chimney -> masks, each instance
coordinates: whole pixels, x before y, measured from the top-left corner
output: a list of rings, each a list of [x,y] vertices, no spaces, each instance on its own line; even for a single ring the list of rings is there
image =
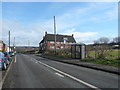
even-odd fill
[[[73,33],[72,36],[73,38]]]
[[[43,36],[43,40],[44,38],[46,36]]]
[[[46,30],[45,35],[47,35],[47,31]]]

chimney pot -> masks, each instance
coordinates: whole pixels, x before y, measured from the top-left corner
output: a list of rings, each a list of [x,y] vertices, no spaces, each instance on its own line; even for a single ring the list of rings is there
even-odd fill
[[[43,40],[44,38],[46,36],[43,36]]]
[[[47,32],[45,32],[45,35],[47,35]]]

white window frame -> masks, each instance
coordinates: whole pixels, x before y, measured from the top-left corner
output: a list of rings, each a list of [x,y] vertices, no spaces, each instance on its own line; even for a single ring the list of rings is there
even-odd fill
[[[50,41],[50,44],[54,44],[55,42],[54,41]]]

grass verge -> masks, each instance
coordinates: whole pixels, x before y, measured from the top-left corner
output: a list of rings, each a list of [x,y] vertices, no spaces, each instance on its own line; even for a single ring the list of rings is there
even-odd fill
[[[100,59],[82,59],[84,60],[79,60],[85,62],[94,63],[106,65],[118,67],[120,67],[120,60],[112,60]]]
[[[47,54],[43,53],[42,56],[48,56],[60,59],[66,59],[66,57],[58,55],[51,54]]]
[[[114,60],[100,59],[81,59],[80,62],[84,62],[93,63],[106,65],[118,67],[120,67],[120,60]],[[69,59],[69,58],[62,56],[51,54],[42,54],[42,56],[47,56],[56,58],[61,59]]]

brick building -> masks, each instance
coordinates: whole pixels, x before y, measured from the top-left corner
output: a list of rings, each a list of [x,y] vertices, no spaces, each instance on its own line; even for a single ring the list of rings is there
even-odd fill
[[[1,39],[0,41],[0,52],[9,52],[9,46],[5,44]],[[10,50],[11,50],[11,49],[10,48]]]
[[[64,35],[56,34],[56,49],[69,48],[70,46],[70,44],[75,43],[77,42],[75,40],[72,33],[72,35]],[[44,35],[43,39],[39,44],[40,52],[43,51],[47,50],[48,49],[54,49],[55,47],[55,35],[53,34],[47,34],[47,32],[45,32],[45,37]]]

